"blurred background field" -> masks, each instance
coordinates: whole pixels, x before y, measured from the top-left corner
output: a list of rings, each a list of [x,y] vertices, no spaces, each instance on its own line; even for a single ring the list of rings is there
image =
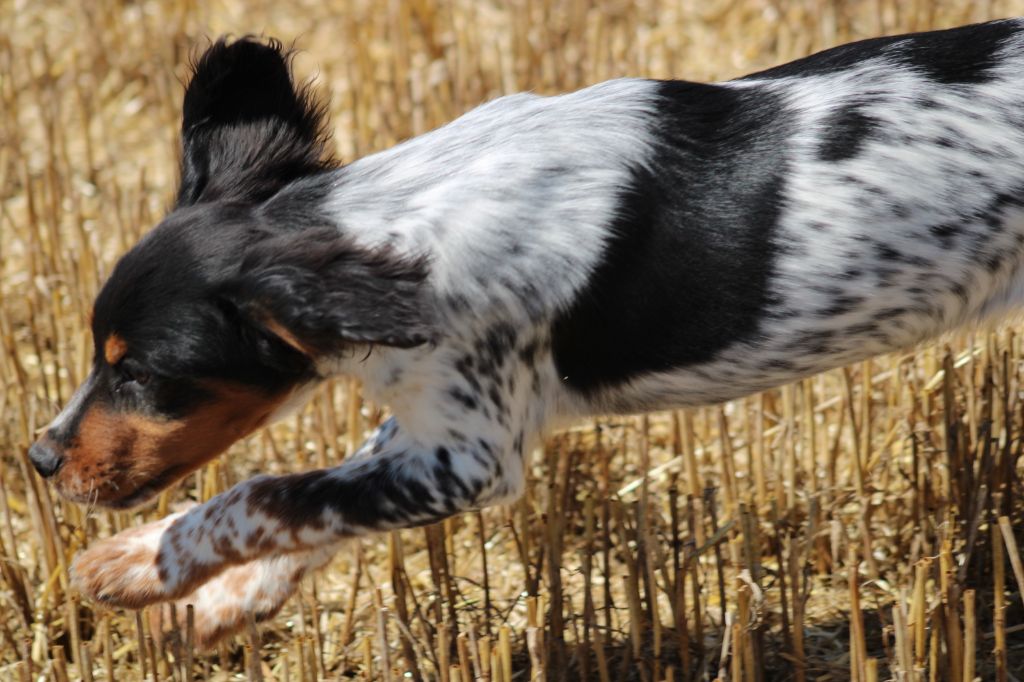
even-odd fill
[[[1024,345],[1015,324],[1002,323],[722,406],[639,417],[595,419],[553,436],[533,457],[527,496],[516,505],[458,517],[441,525],[353,542],[270,622],[206,654],[155,644],[146,619],[133,612],[103,611],[68,592],[67,562],[89,540],[162,515],[177,502],[208,497],[257,472],[283,472],[337,462],[384,416],[386,407],[363,403],[356,384],[333,382],[299,417],[250,438],[145,510],[133,513],[86,510],[59,500],[31,473],[26,448],[83,377],[93,349],[86,322],[92,298],[117,256],[160,218],[175,192],[179,106],[190,53],[221,33],[273,35],[301,49],[294,68],[328,94],[339,157],[349,160],[424,132],[495,96],[526,89],[553,94],[619,75],[722,80],[853,39],[1024,14],[1024,2],[649,0],[645,2],[369,0],[71,2],[0,0],[0,680],[188,679],[639,680],[1012,680],[1024,678],[1024,580],[1019,551],[1024,535],[1020,456],[1024,445]]]

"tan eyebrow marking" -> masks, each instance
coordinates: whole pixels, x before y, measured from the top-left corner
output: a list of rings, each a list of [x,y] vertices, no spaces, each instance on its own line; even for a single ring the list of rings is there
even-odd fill
[[[128,350],[127,343],[116,333],[111,333],[106,340],[104,344],[104,357],[108,364],[113,365],[117,364],[124,356]]]
[[[271,317],[265,317],[262,321],[267,330],[279,338],[288,345],[302,353],[308,356],[312,356],[314,354],[312,350],[302,342],[286,328]]]

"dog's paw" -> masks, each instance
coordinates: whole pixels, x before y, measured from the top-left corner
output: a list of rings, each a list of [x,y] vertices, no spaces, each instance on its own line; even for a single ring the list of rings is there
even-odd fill
[[[162,647],[184,644],[187,633],[187,606],[192,604],[194,615],[193,643],[197,649],[210,649],[220,640],[244,629],[250,619],[257,624],[275,616],[298,587],[303,576],[326,563],[334,551],[328,549],[265,558],[229,568],[184,597],[149,610],[151,632]]]
[[[210,573],[209,567],[196,564],[178,541],[169,541],[168,534],[174,534],[170,527],[182,514],[172,514],[156,522],[125,530],[112,537],[94,543],[74,560],[71,570],[72,584],[84,594],[96,601],[111,606],[130,608],[139,608],[158,602],[177,598],[192,589]]]

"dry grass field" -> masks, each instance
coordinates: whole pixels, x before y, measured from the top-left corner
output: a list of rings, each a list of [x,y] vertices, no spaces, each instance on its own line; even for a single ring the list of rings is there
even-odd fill
[[[66,568],[74,554],[95,539],[161,515],[185,499],[202,500],[257,472],[279,473],[338,462],[386,413],[386,407],[365,403],[354,383],[334,382],[298,417],[253,436],[169,492],[153,507],[128,514],[86,509],[59,500],[30,469],[26,448],[84,375],[93,351],[86,320],[93,296],[118,255],[160,219],[175,190],[179,106],[189,55],[208,35],[257,33],[300,46],[295,70],[329,94],[338,154],[348,160],[424,132],[497,95],[527,89],[549,94],[622,75],[721,80],[853,39],[1024,13],[1024,2],[895,0],[616,0],[592,5],[584,0],[166,0],[0,0],[0,680],[400,680],[716,680],[1024,680],[1024,500],[1020,478],[1024,433],[1024,340],[1013,323],[980,329],[725,405],[642,417],[596,419],[555,435],[533,455],[527,496],[514,506],[454,518],[444,524],[353,542],[270,622],[209,652],[193,652],[179,642],[157,647],[145,614],[101,609],[70,592]]]

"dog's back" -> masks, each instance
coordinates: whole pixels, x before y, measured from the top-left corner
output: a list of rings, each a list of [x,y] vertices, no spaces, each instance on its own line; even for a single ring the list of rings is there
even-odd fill
[[[620,80],[554,98],[514,95],[483,106],[443,128],[337,171],[324,200],[341,229],[368,243],[426,255],[432,264],[430,277],[451,336],[472,335],[501,320],[524,326],[551,345],[551,374],[578,410],[630,411],[725,400],[888,350],[907,346],[1020,297],[1019,265],[1024,237],[1021,190],[1024,182],[1024,37],[1020,20],[1006,20],[956,29],[861,41],[730,82],[709,85],[677,81]]]

